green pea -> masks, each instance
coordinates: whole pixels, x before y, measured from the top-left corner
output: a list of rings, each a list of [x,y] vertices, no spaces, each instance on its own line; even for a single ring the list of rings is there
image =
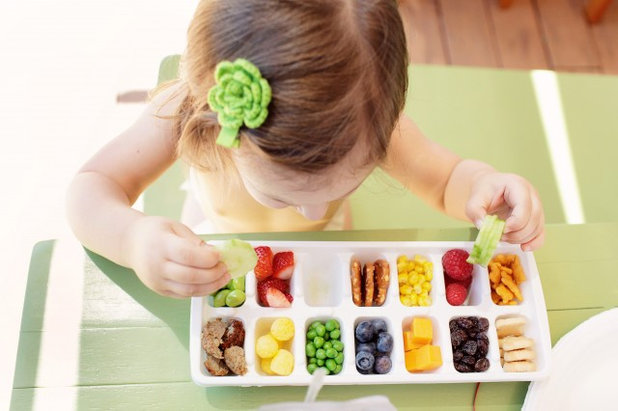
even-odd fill
[[[325,362],[324,359],[317,359],[316,363],[319,367],[323,366]]]
[[[341,333],[339,329],[334,329],[336,330],[331,331],[329,335],[331,340],[338,340],[340,337]]]
[[[332,342],[332,348],[333,348],[339,352],[342,352],[344,347],[344,344],[340,341],[336,340]]]
[[[343,364],[344,358],[344,354],[341,352],[337,354],[337,355],[334,359],[337,364]]]
[[[322,337],[325,335],[326,331],[326,329],[324,325],[320,324],[321,325],[316,326],[315,330],[318,336]]]
[[[339,374],[342,370],[342,365],[340,364],[338,364],[333,372],[333,374]]]
[[[329,358],[334,359],[338,354],[337,350],[334,349],[334,348],[330,348],[326,350],[326,356]]]
[[[313,340],[317,335],[317,334],[314,329],[310,329],[306,334],[307,340]]]
[[[309,358],[309,363],[312,364],[316,364],[317,362],[317,358],[313,357]]]
[[[315,328],[318,326],[323,324],[319,321],[315,321],[311,323],[310,328],[316,329]]]
[[[316,352],[316,348],[312,342],[308,342],[306,346],[306,353],[307,357],[315,357]]]
[[[233,290],[238,290],[245,291],[245,278],[243,275],[242,277],[238,277],[231,280],[227,287]]]
[[[313,340],[314,346],[315,344],[315,348],[321,348],[324,344],[325,343],[323,338],[318,336],[316,336]]]
[[[245,291],[237,290],[232,290],[227,296],[225,300],[227,306],[232,307],[236,307],[241,305],[245,302],[246,296],[244,292]]]
[[[316,354],[315,355],[318,360],[324,360],[326,357],[326,352],[325,350],[320,348],[316,350]]]
[[[317,365],[312,363],[307,365],[307,371],[311,374],[315,373],[314,372],[318,367]]]
[[[325,361],[325,365],[328,370],[329,368],[329,371],[333,371],[335,370],[337,365],[333,359],[329,359]]]
[[[326,343],[325,341],[322,348],[326,350],[330,348],[332,348],[332,343],[330,341],[326,341]]]
[[[226,305],[226,299],[231,290],[227,289],[221,289],[215,296],[213,302],[213,306],[216,307],[222,307]]]
[[[326,330],[329,331],[329,332],[339,328],[339,325],[337,321],[333,319],[326,321],[325,326]]]

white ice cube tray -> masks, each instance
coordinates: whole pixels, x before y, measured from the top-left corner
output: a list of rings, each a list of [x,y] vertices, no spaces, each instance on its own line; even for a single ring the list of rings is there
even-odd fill
[[[518,254],[527,278],[520,286],[525,301],[515,306],[498,306],[491,301],[488,269],[475,265],[467,305],[452,306],[446,301],[444,280],[441,259],[444,253],[453,248],[472,250],[472,242],[295,242],[251,241],[252,246],[269,245],[274,253],[282,251],[294,251],[296,265],[291,281],[291,290],[294,300],[290,308],[263,307],[258,304],[255,275],[250,271],[246,277],[246,301],[241,307],[211,307],[207,297],[193,298],[191,303],[190,344],[191,375],[195,383],[204,386],[247,386],[308,385],[311,377],[306,368],[306,330],[313,321],[333,318],[339,321],[344,349],[343,369],[339,374],[325,376],[326,385],[367,384],[439,383],[510,381],[529,381],[542,379],[549,374],[551,343],[546,308],[537,266],[532,252],[522,252],[518,246],[501,243],[495,253]],[[201,346],[201,330],[208,320],[216,317],[237,319],[243,322],[246,333],[244,345],[248,371],[244,376],[211,376],[203,365],[206,355]],[[461,373],[455,370],[450,339],[449,320],[463,316],[487,317],[490,325],[488,331],[490,368],[484,372]],[[384,318],[394,341],[391,372],[385,374],[360,374],[355,367],[355,325],[363,319]],[[524,334],[535,341],[537,372],[506,373],[501,366],[495,322],[497,318],[520,315],[528,319]],[[295,360],[293,372],[288,376],[271,376],[263,372],[255,352],[255,341],[268,332],[271,324],[278,317],[289,317],[295,324],[295,335],[289,346]],[[352,257],[358,258],[362,264],[382,258],[390,264],[391,279],[385,303],[380,307],[357,307],[352,301],[349,268]],[[428,307],[406,307],[400,302],[397,275],[397,258],[400,254],[412,258],[419,254],[434,264],[431,293],[432,305]],[[414,373],[406,371],[404,357],[403,330],[408,331],[413,317],[430,317],[433,325],[433,345],[440,346],[443,365],[436,370]]]

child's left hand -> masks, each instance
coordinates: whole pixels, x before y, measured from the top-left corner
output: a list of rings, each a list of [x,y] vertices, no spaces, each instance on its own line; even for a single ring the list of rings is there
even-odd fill
[[[472,185],[469,198],[466,204],[466,215],[479,227],[485,215],[496,215],[507,222],[506,223],[502,240],[512,243],[520,244],[523,251],[531,251],[540,247],[544,241],[544,212],[537,192],[529,182],[518,175],[495,172],[489,172],[476,179]]]

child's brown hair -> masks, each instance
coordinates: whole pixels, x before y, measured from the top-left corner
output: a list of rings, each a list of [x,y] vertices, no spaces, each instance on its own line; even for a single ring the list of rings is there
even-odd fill
[[[217,63],[242,57],[256,65],[272,87],[272,100],[269,106],[269,115],[264,124],[256,129],[241,128],[241,145],[248,140],[270,159],[295,171],[316,172],[336,163],[360,140],[367,148],[367,162],[381,160],[386,152],[392,132],[404,104],[407,85],[407,55],[404,33],[396,2],[391,0],[201,0],[188,31],[188,45],[182,61],[182,79],[185,83],[187,95],[176,113],[176,129],[179,134],[178,153],[191,164],[203,170],[215,170],[227,164],[230,149],[214,145],[219,130],[216,113],[210,110],[207,101],[208,90],[214,85],[214,70]]]

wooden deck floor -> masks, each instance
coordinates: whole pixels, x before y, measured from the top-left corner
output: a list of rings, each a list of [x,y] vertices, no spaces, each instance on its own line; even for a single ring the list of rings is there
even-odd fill
[[[401,0],[400,7],[406,28],[412,63],[458,65],[522,69],[550,69],[559,71],[618,74],[618,2],[613,2],[607,10],[602,21],[592,26],[586,21],[583,10],[586,0],[515,0],[508,9],[499,8],[499,0]]]

